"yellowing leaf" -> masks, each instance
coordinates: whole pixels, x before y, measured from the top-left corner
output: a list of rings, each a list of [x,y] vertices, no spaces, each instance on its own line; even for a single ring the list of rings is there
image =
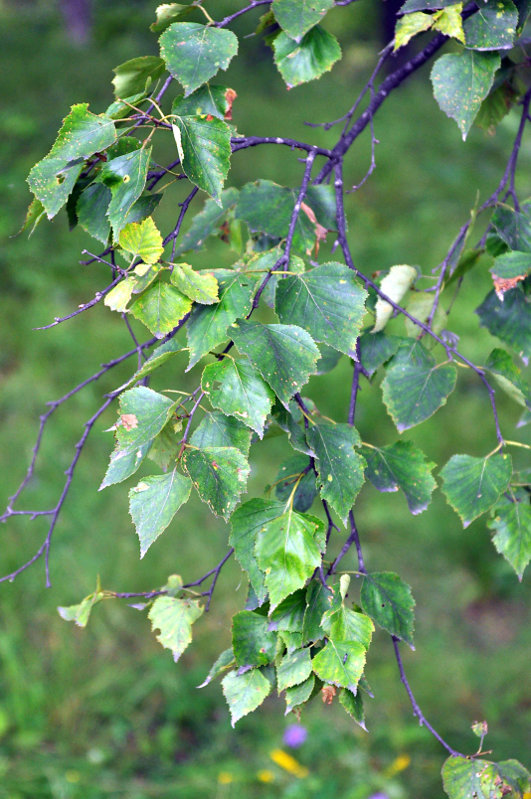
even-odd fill
[[[133,222],[126,225],[121,231],[119,237],[119,243],[122,248],[135,257],[139,257],[146,264],[155,264],[160,258],[163,252],[162,237],[155,224],[152,218],[149,217],[141,222]]]

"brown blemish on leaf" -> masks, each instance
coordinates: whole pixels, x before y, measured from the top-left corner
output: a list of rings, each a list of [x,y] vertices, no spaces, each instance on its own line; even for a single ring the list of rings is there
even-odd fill
[[[494,289],[499,300],[503,302],[505,293],[516,286],[521,281],[525,280],[526,275],[521,275],[511,278],[501,278],[493,274]]]
[[[225,95],[225,99],[227,104],[227,108],[225,112],[224,119],[227,121],[232,121],[232,107],[233,103],[237,96],[237,94],[232,88],[227,88]]]
[[[319,250],[320,242],[325,240],[328,232],[328,230],[319,223],[318,223],[313,209],[303,202],[301,205],[301,209],[307,216],[312,224],[314,225],[316,238],[315,247],[315,254],[317,257]],[[311,255],[311,249],[306,254]]]
[[[128,431],[135,429],[138,425],[138,420],[135,414],[122,414],[120,417],[120,421],[124,428]]]

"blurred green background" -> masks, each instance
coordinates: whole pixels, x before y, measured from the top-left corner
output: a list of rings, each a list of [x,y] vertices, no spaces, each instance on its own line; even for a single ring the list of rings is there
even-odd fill
[[[308,773],[273,762],[270,752],[284,748],[283,731],[297,719],[283,717],[283,701],[272,699],[232,730],[218,682],[198,691],[214,657],[230,643],[230,616],[245,603],[246,583],[237,565],[230,562],[220,578],[211,612],[196,625],[196,640],[177,665],[155,640],[145,616],[117,601],[98,606],[86,631],[60,620],[54,608],[75,602],[93,590],[98,574],[105,588],[120,591],[146,590],[161,585],[172,571],[194,580],[226,552],[227,527],[192,500],[140,564],[124,485],[96,494],[112,445],[110,411],[92,432],[56,532],[51,561],[53,587],[45,591],[42,562],[0,589],[0,798],[5,799],[80,799],[174,797],[341,797],[345,799],[443,797],[439,772],[445,753],[412,717],[387,637],[377,633],[366,671],[376,697],[366,705],[369,735],[355,726],[338,705],[315,704],[302,718],[308,740],[293,754]],[[93,0],[88,42],[75,44],[59,5],[48,0],[0,0],[1,64],[4,100],[1,118],[0,235],[2,347],[0,351],[0,479],[5,499],[24,476],[43,406],[131,345],[124,324],[102,307],[49,331],[31,331],[89,299],[107,281],[103,266],[79,266],[80,250],[100,246],[78,229],[69,234],[64,212],[52,224],[42,223],[32,237],[9,238],[20,226],[30,198],[24,180],[32,164],[47,152],[71,103],[89,100],[93,111],[102,112],[112,100],[111,67],[139,54],[157,53],[156,39],[148,30],[157,3],[144,0]],[[367,485],[360,496],[357,517],[369,568],[397,570],[412,586],[417,603],[416,652],[403,652],[413,690],[428,719],[459,750],[470,752],[476,747],[470,723],[486,717],[491,730],[486,742],[495,759],[525,758],[526,673],[524,591],[507,564],[496,554],[483,517],[465,531],[438,491],[428,512],[412,518],[401,495],[380,494]],[[426,274],[440,261],[480,192],[487,197],[497,183],[518,122],[516,114],[508,116],[493,136],[476,129],[463,145],[457,127],[436,108],[425,69],[386,102],[376,118],[377,170],[359,194],[349,195],[350,241],[356,262],[368,273],[399,263],[419,264]],[[338,132],[307,129],[303,121],[327,121],[344,113],[370,71],[381,46],[377,3],[364,0],[330,13],[326,23],[341,41],[345,58],[322,81],[287,92],[265,47],[247,35],[258,19],[259,9],[240,20],[241,54],[226,76],[237,91],[234,120],[242,134],[295,136],[331,145]],[[435,418],[406,434],[440,465],[454,452],[482,455],[496,446],[486,396],[478,380],[463,369],[456,391]],[[40,467],[21,507],[49,507],[57,495],[84,421],[94,412],[103,393],[121,384],[129,374],[127,365],[87,389],[56,414],[46,431]],[[452,323],[468,356],[481,363],[495,344],[471,313],[489,289],[489,271],[478,268],[455,304]],[[235,155],[229,182],[238,186],[258,176],[296,186],[303,170],[294,152],[264,147]],[[4,575],[36,550],[44,534],[44,522],[13,519],[0,528],[0,571]],[[362,437],[375,443],[391,443],[398,437],[382,405],[378,377],[361,392],[358,424]],[[349,391],[350,367],[342,362],[326,380],[313,378],[306,392],[325,413],[344,420]],[[272,438],[252,456],[251,496],[273,480],[287,449],[282,438]],[[359,182],[369,163],[369,140],[365,135],[348,158],[348,181]],[[193,257],[196,266],[220,266],[235,256],[215,240],[206,253]],[[174,368],[161,374],[154,386],[186,389],[198,382],[196,372],[182,378]],[[506,437],[513,438],[520,409],[499,395],[501,418]],[[174,223],[180,188],[162,202],[156,221],[164,231]],[[232,0],[206,3],[216,18],[243,5]],[[175,157],[171,137],[155,156],[162,163]],[[520,175],[530,176],[531,149],[523,149]]]

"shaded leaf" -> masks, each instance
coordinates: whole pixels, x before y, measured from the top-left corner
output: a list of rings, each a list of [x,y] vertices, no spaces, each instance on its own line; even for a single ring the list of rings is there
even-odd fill
[[[244,456],[248,455],[250,447],[251,435],[251,430],[236,419],[215,411],[205,414],[205,415],[189,440],[192,445],[201,449],[211,447],[234,447],[241,451]]]
[[[492,335],[496,336],[510,346],[526,360],[531,356],[531,294],[528,288],[518,286],[506,292],[501,300],[497,297],[495,291],[489,293],[482,304],[476,309],[481,325],[487,328]]]
[[[465,140],[482,102],[489,92],[492,86],[495,74],[501,63],[499,53],[484,53],[473,50],[463,50],[462,52],[446,54],[438,58],[431,71],[431,77],[435,99],[445,113],[456,121]]]
[[[95,153],[106,149],[115,141],[116,133],[113,120],[103,115],[96,115],[88,111],[88,103],[72,105],[69,115],[64,120],[56,140],[47,156],[32,167],[27,179],[30,189],[45,209],[49,219],[55,216],[67,200],[83,168],[85,160]]]
[[[264,431],[264,423],[271,409],[274,396],[271,390],[246,359],[236,360],[229,355],[222,360],[208,365],[204,370],[201,382],[203,390],[208,394],[212,405],[227,414],[235,417],[256,431],[261,438]]]
[[[507,279],[515,278],[520,276],[525,277],[531,272],[531,252],[510,251],[501,255],[496,258],[490,271],[497,277]]]
[[[173,330],[186,314],[190,312],[192,304],[191,300],[169,284],[157,281],[154,285],[144,291],[130,307],[130,312],[140,321],[158,338],[162,338]]]
[[[281,465],[275,483],[275,493],[279,500],[286,502],[293,493],[292,503],[295,510],[303,513],[310,509],[316,495],[316,481],[313,469],[309,468],[309,459],[303,455],[296,455]]]
[[[141,222],[130,222],[120,231],[119,240],[120,247],[129,253],[134,257],[140,258],[142,262],[149,264],[153,264],[157,263],[163,253],[162,237],[152,218],[149,217]]]
[[[334,593],[329,587],[325,586],[319,581],[312,581],[307,588],[306,600],[307,604],[302,629],[302,637],[304,643],[317,641],[324,637],[324,631],[321,626],[321,621],[324,613],[328,611],[333,607],[334,601]]]
[[[410,587],[396,574],[391,572],[374,572],[364,575],[363,583],[361,591],[361,603],[364,611],[381,627],[392,635],[404,641],[413,647],[414,612],[415,601],[412,596]]]
[[[332,67],[341,57],[341,49],[335,37],[317,24],[298,42],[282,31],[273,41],[274,60],[288,88],[293,87],[320,77]]]
[[[76,212],[79,224],[92,236],[102,243],[106,244],[110,234],[110,224],[107,214],[108,209],[111,198],[111,192],[105,185],[98,183],[93,183],[84,190],[79,197],[76,206]]]
[[[481,51],[488,50],[510,49],[514,43],[518,18],[518,11],[512,0],[488,0],[480,5],[476,13],[469,17],[464,23],[464,29],[466,40],[466,47]]]
[[[428,506],[436,483],[431,473],[436,464],[427,461],[425,454],[411,442],[399,441],[396,443],[382,448],[374,447],[364,447],[362,451],[367,464],[366,475],[373,484],[379,491],[388,492],[396,491],[400,488],[405,494],[410,512],[415,515],[425,510]]]
[[[365,332],[360,337],[359,341],[361,362],[364,368],[368,373],[371,378],[378,368],[388,361],[394,355],[395,355],[401,344],[406,343],[405,339],[401,337],[392,335],[390,337],[383,332],[374,333],[370,332]]]
[[[287,597],[270,613],[269,622],[269,629],[276,631],[299,632],[302,627],[306,605],[306,589],[300,589]]]
[[[498,552],[503,555],[513,568],[520,581],[531,557],[531,507],[528,492],[522,492],[523,496],[511,499],[503,497],[499,504],[494,507],[493,518],[488,521],[488,527],[494,532],[493,542]]]
[[[242,320],[231,327],[231,336],[238,349],[249,358],[252,364],[271,387],[287,409],[290,398],[308,381],[310,375],[314,372],[319,353],[317,347],[308,333],[298,326],[275,324],[266,325],[256,322]]]
[[[239,719],[248,714],[260,706],[271,691],[272,685],[259,669],[252,669],[242,674],[232,670],[222,681],[223,693],[228,704],[231,716],[231,721],[233,728]]]
[[[201,498],[210,508],[215,515],[222,516],[225,520],[229,518],[238,502],[241,494],[245,489],[250,470],[248,462],[240,450],[229,447],[210,447],[197,450],[191,448],[185,452],[184,463],[186,470],[192,479],[193,483]]]
[[[158,346],[139,370],[132,376],[131,381],[136,381],[150,374],[161,365],[183,350],[183,349],[175,338],[172,338]]]
[[[510,355],[504,350],[496,348],[489,354],[486,364],[486,369],[491,372],[503,390],[517,402],[521,405],[531,410],[531,393],[529,387],[521,375],[521,371],[514,363]]]
[[[193,217],[192,223],[186,232],[180,235],[177,241],[175,256],[178,257],[190,250],[196,250],[200,248],[208,237],[218,232],[228,211],[237,202],[239,191],[235,188],[228,188],[223,191],[219,198],[219,202],[209,199],[205,202],[203,209]]]
[[[277,637],[275,633],[268,630],[268,618],[252,611],[244,610],[234,614],[232,621],[232,638],[234,655],[239,666],[260,666],[265,665],[274,659],[276,650]]]
[[[261,604],[267,596],[264,579],[264,574],[258,565],[255,550],[257,535],[264,525],[279,517],[284,512],[284,504],[279,502],[260,499],[251,500],[241,505],[234,513],[231,520],[231,532],[229,540],[230,545],[234,547],[236,559],[247,573],[251,584]]]
[[[29,229],[28,238],[32,235],[40,221],[44,218],[46,214],[44,206],[37,198],[33,198],[33,199],[28,207],[24,221],[21,227],[14,236],[20,235],[25,230]]]
[[[400,432],[412,427],[428,418],[446,403],[447,397],[454,390],[457,374],[456,367],[451,364],[438,364],[433,357],[420,342],[416,341],[399,349],[389,367],[382,383],[383,399],[388,411]]]
[[[213,273],[209,271],[196,271],[189,265],[185,263],[174,264],[170,278],[171,282],[180,292],[188,297],[193,301],[209,305],[219,301],[218,292],[218,283]]]
[[[112,81],[114,88],[115,97],[124,99],[137,94],[144,95],[152,84],[155,81],[165,72],[165,65],[162,58],[150,55],[148,56],[142,56],[131,59],[113,69],[115,76]]]
[[[189,478],[180,474],[175,470],[162,475],[155,475],[143,478],[139,484],[129,491],[129,509],[140,543],[140,557],[143,557],[151,545],[162,533],[166,529],[181,506],[188,500],[191,489],[191,482]]]
[[[120,230],[129,222],[128,215],[133,205],[139,198],[143,192],[146,181],[151,153],[151,148],[141,148],[109,160],[102,167],[99,178],[111,191],[111,199],[107,213],[115,238],[119,235]]]
[[[453,455],[441,471],[441,475],[444,481],[443,491],[449,503],[459,515],[465,528],[475,519],[494,505],[502,493],[506,490],[512,475],[512,462],[510,456],[506,454],[499,454],[481,458],[477,458],[467,455]]]
[[[399,13],[404,14],[414,12],[421,10],[432,11],[442,9],[455,4],[455,0],[406,0]]]
[[[325,646],[312,658],[312,668],[316,675],[326,683],[345,688],[356,693],[358,682],[364,670],[366,650],[360,643],[353,641],[343,641],[339,642],[329,639]]]
[[[318,472],[321,497],[326,500],[342,519],[345,523],[349,512],[364,481],[365,462],[362,456],[353,450],[355,446],[360,446],[361,442],[357,431],[348,424],[333,424],[324,422],[311,425],[307,432],[307,439],[317,458],[316,468]]]
[[[167,596],[159,596],[154,601],[148,613],[148,617],[151,622],[153,631],[160,630],[156,637],[162,646],[171,650],[176,663],[192,640],[192,624],[203,614],[203,608],[196,599],[183,599]]]
[[[220,302],[211,306],[204,306],[195,308],[186,327],[188,345],[190,353],[189,369],[199,361],[201,357],[227,339],[229,326],[239,317],[246,315],[250,311],[253,293],[256,285],[256,278],[241,273],[228,270],[214,270],[213,274],[218,281]],[[230,333],[232,335],[232,327]]]
[[[189,95],[216,74],[221,69],[225,71],[238,50],[238,40],[235,34],[228,30],[195,23],[176,22],[170,25],[159,38],[161,55],[170,73],[185,88],[185,96]]]
[[[287,596],[302,587],[321,563],[321,542],[316,539],[323,530],[322,522],[314,517],[299,514],[289,509],[280,516],[264,523],[258,532],[255,549],[259,567],[265,574],[265,583],[269,593],[271,611]]]
[[[360,286],[356,280],[354,272],[344,265],[336,262],[329,262],[303,273],[287,277],[279,282],[276,294],[276,303],[275,308],[281,322],[295,324],[307,330],[317,342],[323,342],[348,355],[354,352],[365,309],[366,290]]]
[[[210,195],[219,203],[222,189],[230,167],[231,143],[230,145],[231,133],[227,124],[219,119],[200,116],[176,116],[172,125],[174,135],[183,170],[191,182]]]
[[[232,667],[236,665],[234,655],[232,648],[228,648],[221,653],[212,666],[205,680],[199,685],[196,687],[201,688],[206,687],[212,680],[228,668]]]

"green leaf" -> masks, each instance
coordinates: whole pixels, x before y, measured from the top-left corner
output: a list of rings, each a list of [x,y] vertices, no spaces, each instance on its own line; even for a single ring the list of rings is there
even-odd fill
[[[111,198],[111,192],[105,185],[98,183],[93,183],[86,188],[81,194],[76,205],[76,211],[79,223],[89,234],[104,244],[107,243],[110,233],[110,224],[107,216],[107,212]]]
[[[312,666],[310,653],[310,649],[300,649],[284,656],[277,666],[277,689],[279,694],[286,689],[302,683],[312,674]]]
[[[307,604],[302,627],[302,637],[304,643],[318,641],[324,637],[324,631],[321,626],[321,621],[324,614],[334,606],[334,593],[329,587],[325,586],[319,581],[312,581],[307,588],[306,600]]]
[[[317,458],[316,468],[318,472],[321,497],[328,502],[345,523],[357,495],[364,481],[365,461],[362,456],[355,452],[354,447],[361,444],[359,435],[355,429],[347,424],[333,424],[325,422],[311,425],[307,432],[307,439]]]
[[[119,235],[120,230],[130,221],[127,217],[134,203],[138,200],[144,189],[146,181],[151,153],[151,148],[136,150],[114,158],[103,165],[100,175],[101,181],[110,188],[112,197],[107,212],[115,237]]]
[[[457,376],[456,367],[450,364],[437,364],[432,356],[420,342],[416,341],[400,348],[389,367],[382,383],[383,399],[389,413],[396,425],[399,433],[420,423],[429,417],[445,404],[448,396],[454,389]]]
[[[190,312],[192,305],[191,300],[169,284],[158,281],[141,294],[130,307],[131,313],[140,321],[158,338],[162,338],[176,327],[186,314]]]
[[[429,317],[432,310],[435,299],[431,293],[415,292],[410,297],[406,305],[406,309],[410,315],[414,317],[421,322],[427,323]],[[444,328],[447,322],[447,316],[440,302],[436,308],[431,325],[431,329],[435,334],[439,334]],[[414,339],[418,336],[420,331],[419,326],[404,315],[404,322],[407,336]]]
[[[433,17],[429,14],[421,12],[415,12],[402,17],[396,22],[394,45],[394,51],[395,51],[406,45],[414,36],[429,29],[432,25],[433,21]]]
[[[174,264],[170,278],[171,282],[180,292],[188,297],[193,301],[209,305],[219,301],[218,292],[218,282],[214,275],[211,271],[196,271],[187,263]]]
[[[150,217],[141,222],[130,222],[120,231],[119,240],[120,247],[129,253],[134,257],[139,257],[145,264],[154,264],[158,262],[163,252],[164,248],[162,242],[162,237],[152,218]]]
[[[122,448],[132,450],[151,442],[166,424],[175,409],[176,403],[167,397],[143,386],[139,386],[126,391],[120,396],[119,405],[119,417],[116,429],[117,444]]]
[[[381,282],[380,288],[382,292],[397,304],[398,304],[417,278],[417,270],[411,266],[402,264],[392,266],[387,274]],[[386,301],[378,297],[375,310],[376,317],[374,326],[372,330],[373,334],[382,331],[392,315],[394,310],[392,305]]]
[[[279,500],[287,502],[293,493],[293,508],[297,511],[303,513],[310,509],[316,495],[316,483],[313,469],[309,468],[309,459],[303,455],[296,455],[281,465],[275,483],[275,494]]]
[[[227,674],[222,681],[223,692],[230,709],[232,727],[234,727],[238,720],[256,709],[270,693],[272,686],[268,679],[256,668],[241,674],[234,670]]]
[[[431,77],[435,99],[445,113],[456,121],[465,140],[483,100],[488,94],[492,86],[495,73],[500,66],[501,60],[498,53],[482,53],[475,50],[465,50],[461,52],[442,55],[435,63],[431,72]]]
[[[162,58],[150,55],[137,57],[129,60],[113,69],[115,76],[112,81],[114,88],[115,97],[124,99],[136,94],[145,94],[150,87],[165,71],[165,65]]]
[[[228,447],[208,447],[201,449],[191,449],[186,451],[184,457],[184,465],[194,484],[201,498],[210,508],[215,515],[221,516],[226,520],[230,517],[239,500],[240,495],[245,489],[250,470],[249,464],[239,449]]]
[[[438,10],[455,4],[456,0],[406,0],[399,13],[401,14],[405,14],[421,10],[432,11]]]
[[[309,678],[299,685],[287,688],[285,693],[286,707],[285,716],[295,708],[305,703],[311,696],[314,690],[315,684],[315,678],[312,673]]]
[[[445,761],[442,772],[444,790],[451,799],[468,799],[472,797],[476,799],[499,799],[508,794],[522,797],[529,782],[528,771],[516,760],[505,761],[499,764],[483,760],[452,756]]]
[[[158,596],[149,610],[148,617],[151,622],[153,631],[158,629],[160,633],[155,636],[162,646],[171,650],[176,663],[192,640],[192,624],[203,614],[203,609],[198,600],[177,598],[168,596]]]
[[[151,445],[151,441],[139,447],[127,448],[123,449],[119,444],[111,454],[108,467],[99,489],[100,491],[110,485],[120,483],[136,472],[143,461]]]
[[[357,339],[365,311],[366,290],[358,284],[354,272],[344,265],[336,262],[329,262],[303,273],[287,277],[279,282],[276,294],[276,310],[281,322],[295,324],[307,330],[316,341],[324,343],[348,355],[352,355],[355,351]]]
[[[522,204],[519,211],[514,211],[510,208],[506,206],[501,206],[497,207],[491,218],[491,222],[499,236],[511,250],[531,253],[531,201]]]
[[[67,621],[74,621],[76,625],[83,628],[87,626],[93,606],[106,597],[104,593],[97,589],[96,591],[83,599],[81,603],[69,606],[58,606],[57,610],[61,618]]]
[[[466,39],[466,47],[481,51],[490,50],[510,49],[514,43],[518,21],[518,11],[512,0],[488,0],[478,8],[477,12],[468,18],[463,25]]]
[[[33,199],[28,207],[24,221],[20,229],[13,235],[17,236],[29,228],[28,238],[31,236],[40,222],[45,216],[45,209],[42,203],[36,198]]]
[[[331,69],[334,64],[341,58],[341,49],[335,36],[318,25],[309,30],[299,43],[282,32],[273,40],[274,60],[286,84],[290,88],[318,78]]]
[[[302,587],[321,563],[321,551],[323,542],[316,540],[323,532],[322,522],[314,517],[295,513],[291,508],[280,516],[264,523],[258,531],[255,550],[259,567],[265,574],[265,583],[269,593],[271,610],[274,610],[285,597]]]
[[[140,543],[140,557],[142,558],[153,543],[166,529],[181,506],[188,501],[191,489],[191,482],[189,478],[180,474],[175,470],[163,475],[155,475],[143,478],[129,493],[129,509]]]
[[[341,353],[325,344],[321,344],[319,348],[320,352],[320,357],[316,366],[316,373],[319,375],[326,374],[334,369],[341,357]]]
[[[482,304],[476,309],[481,325],[487,328],[492,335],[496,336],[513,348],[525,359],[531,358],[531,292],[520,285],[504,293],[503,299],[499,299],[494,291],[489,293]]]
[[[362,451],[367,464],[366,475],[373,484],[379,491],[386,492],[398,491],[399,488],[404,492],[410,512],[415,515],[425,510],[428,506],[436,483],[431,473],[436,464],[427,461],[425,454],[411,442],[399,441],[396,443],[382,448],[374,447],[364,447]]]
[[[209,199],[205,202],[203,210],[196,214],[189,229],[178,238],[175,256],[178,257],[189,250],[196,250],[202,247],[205,240],[210,236],[218,232],[228,212],[235,204],[238,198],[238,190],[234,188],[228,188],[223,191],[219,199],[221,205],[216,201]]]
[[[203,390],[208,393],[211,404],[226,414],[233,416],[257,432],[259,436],[263,437],[265,421],[271,409],[274,396],[272,391],[246,359],[236,360],[229,355],[222,360],[208,365],[204,370],[201,382]]]
[[[301,630],[304,618],[304,614],[306,609],[306,589],[300,589],[287,597],[270,613],[269,622],[269,630],[282,631],[297,633]]]
[[[521,371],[514,363],[510,355],[504,350],[497,348],[489,354],[486,364],[486,369],[492,374],[503,390],[517,402],[524,407],[531,409],[531,393],[529,387],[525,381],[521,376]]]
[[[252,587],[260,603],[264,601],[267,595],[264,579],[264,574],[258,565],[255,550],[257,536],[262,527],[280,516],[284,510],[284,503],[259,499],[253,499],[239,506],[231,518],[231,531],[229,542],[235,551],[235,556],[242,567],[247,573]]]
[[[132,376],[131,381],[136,381],[150,374],[156,369],[168,360],[183,350],[183,349],[174,337],[158,346],[152,353],[148,359],[138,371]]]
[[[210,195],[221,205],[220,195],[230,167],[231,143],[231,131],[226,123],[216,118],[211,119],[201,116],[176,116],[172,125],[174,135],[183,170],[191,182]]]
[[[365,665],[366,650],[361,644],[355,641],[336,641],[329,639],[325,646],[314,657],[312,661],[312,668],[316,675],[326,683],[349,689],[353,692],[357,692],[357,686]]]
[[[248,456],[251,438],[251,430],[236,419],[215,411],[205,414],[205,415],[191,437],[190,444],[201,449],[211,447],[234,447],[241,451],[244,456]]]
[[[253,232],[263,232],[272,237],[286,239],[294,206],[297,201],[298,190],[291,189],[266,180],[259,180],[248,184],[241,189],[236,209],[236,217],[245,221]],[[307,191],[305,201],[314,212],[318,223],[328,229],[335,229],[335,201],[329,186],[310,186]],[[316,230],[307,213],[302,213],[302,208],[295,226],[293,241],[294,252],[311,253],[317,241]]]
[[[498,552],[503,555],[513,568],[521,581],[524,572],[531,558],[531,506],[529,500],[529,496],[526,491],[523,497],[510,499],[503,497],[500,504],[496,505],[493,512],[493,518],[487,522],[489,528],[494,531],[493,542]]]
[[[227,339],[228,335],[227,331],[237,318],[245,315],[250,311],[252,298],[256,284],[256,278],[241,273],[228,270],[215,270],[213,273],[218,281],[220,302],[214,305],[195,308],[186,327],[188,345],[190,352],[190,361],[188,369],[195,365],[200,359],[204,355]]]
[[[187,97],[180,95],[175,98],[172,105],[172,114],[183,117],[190,116],[212,116],[221,120],[230,120],[232,104],[236,96],[234,90],[225,86],[206,84],[198,89]]]
[[[130,276],[119,282],[104,298],[104,305],[113,311],[121,313],[126,312],[128,303],[131,299],[136,283],[136,279],[134,276]]]
[[[268,622],[267,617],[251,611],[245,610],[234,615],[232,621],[232,633],[233,649],[237,665],[241,667],[248,666],[260,666],[265,665],[274,659],[276,651],[277,635],[273,632],[268,631]]]
[[[310,375],[314,372],[319,353],[317,347],[308,333],[298,326],[275,324],[266,325],[256,322],[242,320],[231,327],[231,336],[238,349],[249,358],[252,364],[271,387],[282,403],[288,408],[289,400],[308,380]]]
[[[314,26],[321,21],[323,17],[330,9],[334,7],[334,0],[274,0],[272,6],[275,17],[279,25],[290,37],[296,41],[300,41],[303,36]]]
[[[492,274],[499,278],[508,279],[514,278],[520,276],[527,276],[531,271],[531,252],[510,251],[499,256],[495,259],[494,264],[490,270]]]
[[[331,608],[324,613],[321,623],[323,629],[327,636],[337,642],[342,642],[355,641],[360,644],[366,649],[370,647],[374,625],[371,619],[366,615],[340,605],[338,608]]]
[[[407,343],[404,338],[397,336],[389,336],[382,332],[375,333],[369,332],[365,332],[359,339],[361,362],[364,368],[368,373],[371,378],[376,370],[394,356],[402,343]]]
[[[413,648],[414,608],[415,602],[411,594],[411,589],[397,574],[390,572],[375,572],[364,575],[361,593],[361,603],[364,611],[381,627],[395,637],[405,641]]]
[[[47,156],[32,167],[27,179],[30,189],[45,209],[49,219],[55,216],[67,200],[84,166],[85,160],[92,155],[109,147],[117,139],[113,120],[103,115],[96,115],[88,111],[88,103],[72,105],[69,115],[64,120],[55,142]]]
[[[177,462],[181,444],[181,438],[180,431],[182,424],[181,420],[178,423],[170,421],[155,439],[148,453],[149,459],[165,472]]]
[[[451,6],[446,9],[437,12],[434,16],[433,30],[439,31],[445,35],[455,38],[465,45],[465,36],[462,17],[463,2]]]
[[[499,454],[481,458],[477,458],[467,455],[453,455],[441,471],[441,475],[444,481],[443,491],[449,503],[458,514],[465,529],[475,519],[488,510],[496,503],[502,493],[506,490],[512,475],[512,462],[510,456],[506,454]]]
[[[339,694],[339,701],[348,714],[352,717],[361,728],[367,731],[362,696],[359,690],[355,695],[349,690],[345,688],[342,688]]]
[[[184,87],[186,97],[213,77],[221,69],[225,71],[238,50],[238,40],[235,34],[228,30],[195,23],[184,23],[176,22],[165,30],[159,40],[161,54],[171,75]]]
[[[166,3],[157,7],[156,12],[156,21],[150,25],[150,31],[157,33],[161,33],[171,24],[189,13],[193,10],[193,5],[186,5],[179,3]]]
[[[205,680],[199,685],[196,687],[201,688],[206,687],[212,680],[228,668],[235,666],[235,660],[232,648],[228,648],[221,653],[212,666]]]

